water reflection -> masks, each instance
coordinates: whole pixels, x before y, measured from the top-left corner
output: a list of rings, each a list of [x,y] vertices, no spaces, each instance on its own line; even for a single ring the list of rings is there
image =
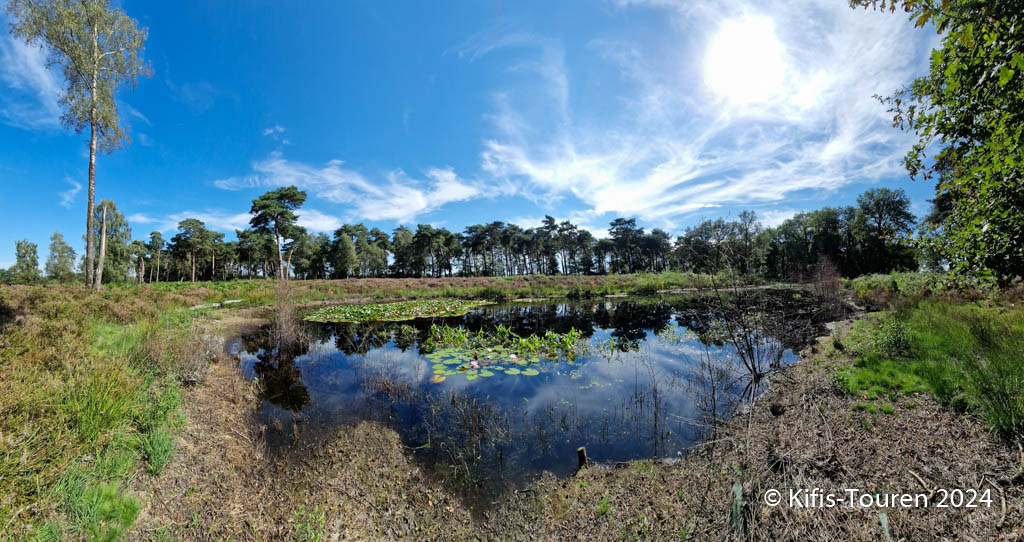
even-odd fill
[[[430,469],[480,503],[546,470],[562,476],[576,470],[576,447],[586,445],[589,456],[599,463],[672,456],[701,441],[742,402],[756,395],[760,381],[746,368],[742,352],[715,330],[731,319],[724,311],[770,310],[781,365],[797,359],[792,349],[808,339],[830,317],[814,307],[814,301],[789,292],[759,294],[760,305],[735,304],[726,310],[718,300],[684,297],[519,304],[489,307],[457,318],[424,319],[400,323],[310,325],[299,337],[284,339],[269,327],[241,337],[235,345],[245,370],[260,381],[264,403],[260,411],[268,428],[268,443],[273,448],[294,444],[300,422],[313,429],[306,434],[327,435],[338,424],[374,419],[391,425]],[[506,325],[520,335],[581,329],[591,346],[591,354],[571,362],[537,362],[538,376],[497,375],[471,382],[458,374],[437,385],[429,383],[433,362],[424,357],[419,341],[433,323],[464,326],[472,331]]]

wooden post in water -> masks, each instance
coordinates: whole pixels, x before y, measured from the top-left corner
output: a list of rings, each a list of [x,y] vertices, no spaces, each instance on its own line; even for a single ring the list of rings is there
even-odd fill
[[[582,468],[586,465],[588,461],[585,447],[582,446],[577,448],[578,467],[577,471]]]

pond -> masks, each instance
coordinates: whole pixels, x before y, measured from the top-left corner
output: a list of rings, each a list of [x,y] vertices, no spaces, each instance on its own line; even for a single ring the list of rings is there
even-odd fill
[[[706,437],[716,424],[761,392],[763,381],[752,374],[749,357],[771,358],[759,373],[794,362],[797,349],[824,329],[824,324],[835,316],[805,292],[767,289],[728,300],[690,295],[509,303],[485,306],[458,317],[424,318],[404,322],[357,324],[302,324],[300,332],[288,338],[271,326],[240,336],[231,347],[249,380],[257,378],[263,402],[258,412],[267,429],[268,449],[282,454],[305,440],[330,436],[332,428],[365,420],[382,422],[396,429],[406,447],[430,471],[475,502],[485,502],[548,471],[558,476],[570,475],[578,468],[577,447],[584,447],[591,461],[609,464],[636,459],[678,457]],[[499,348],[430,348],[431,326],[474,332],[502,327],[515,336],[572,334],[576,342],[571,354],[551,358]],[[757,314],[757,326],[732,333],[721,323],[734,321],[730,316]]]

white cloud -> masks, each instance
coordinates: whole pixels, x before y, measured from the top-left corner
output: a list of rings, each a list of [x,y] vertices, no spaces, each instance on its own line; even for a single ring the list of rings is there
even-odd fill
[[[341,160],[332,160],[320,167],[286,159],[280,152],[272,152],[268,157],[252,164],[253,174],[243,177],[235,177],[213,181],[215,186],[228,190],[277,187],[294,185],[332,203],[352,205],[355,218],[370,220],[393,220],[403,223],[412,222],[416,216],[436,210],[448,203],[483,197],[483,192],[475,183],[459,178],[451,168],[432,168],[425,172],[425,180],[414,179],[400,169],[386,173],[383,179],[372,183],[356,171],[344,168]]]
[[[143,224],[147,224],[156,222],[157,220],[143,213],[134,213],[127,216],[126,219],[130,224],[135,223]]]
[[[137,139],[140,144],[147,147],[151,147],[153,144],[152,138],[150,138],[147,134],[143,133],[137,134]]]
[[[796,215],[799,211],[791,209],[780,209],[776,210],[770,210],[757,213],[757,216],[762,225],[766,227],[776,227]]]
[[[916,30],[901,16],[849,9],[844,2],[769,0],[756,3],[733,0],[711,6],[686,1],[619,1],[622,10],[641,3],[674,17],[673,45],[652,54],[639,45],[607,39],[594,40],[589,46],[618,68],[627,87],[600,106],[573,111],[567,67],[559,43],[514,33],[485,43],[473,42],[459,52],[475,62],[501,48],[532,46],[534,61],[512,65],[533,67],[532,86],[509,85],[494,91],[494,110],[488,117],[496,132],[482,143],[481,168],[490,176],[519,184],[521,194],[540,202],[574,195],[595,215],[635,216],[670,229],[681,218],[700,210],[728,205],[751,205],[784,201],[800,190],[831,191],[852,183],[866,183],[904,175],[901,159],[912,138],[892,128],[890,115],[871,96],[891,92],[925,70],[935,38],[927,31]],[[704,83],[706,58],[737,58],[742,54],[706,55],[718,28],[742,20],[758,21],[762,41],[772,41],[786,92],[765,92],[754,99],[743,93],[721,93]],[[760,84],[741,75],[729,84]],[[715,80],[720,92],[725,82]]]
[[[119,108],[126,112],[131,117],[137,119],[143,123],[151,126],[152,124],[148,118],[142,113],[133,107],[128,104],[123,102],[119,102]]]
[[[46,67],[46,51],[39,46],[30,45],[5,33],[0,38],[0,90],[0,115],[7,124],[29,129],[54,128],[59,126],[61,113],[59,101],[62,90],[59,77]]]
[[[74,202],[77,195],[82,190],[82,185],[76,181],[69,177],[65,177],[64,181],[71,186],[69,189],[58,193],[60,199],[59,204],[64,207],[70,209]]]
[[[263,130],[262,135],[271,137],[275,141],[279,142],[283,145],[289,145],[290,141],[283,135],[286,130],[280,125],[274,125]]]
[[[332,232],[341,227],[341,223],[338,218],[323,213],[314,209],[302,209],[297,212],[298,218],[297,224],[305,228],[311,232]]]
[[[537,216],[529,217],[520,216],[508,220],[508,223],[519,226],[524,229],[536,228],[542,225],[543,217],[535,217]]]

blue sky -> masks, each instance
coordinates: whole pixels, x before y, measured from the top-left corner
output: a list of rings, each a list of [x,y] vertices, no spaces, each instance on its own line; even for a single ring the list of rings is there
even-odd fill
[[[149,30],[146,53],[155,74],[119,96],[120,113],[134,140],[128,148],[97,158],[97,199],[114,198],[138,239],[157,229],[172,234],[178,221],[191,215],[224,232],[245,226],[250,200],[272,187],[295,184],[310,193],[300,221],[314,231],[331,231],[344,222],[360,222],[390,230],[400,224],[430,223],[457,231],[470,224],[500,220],[533,227],[546,214],[578,223],[600,235],[615,216],[635,216],[645,227],[662,227],[674,234],[703,219],[732,216],[751,208],[770,226],[799,211],[852,203],[861,191],[875,186],[904,187],[922,213],[932,186],[908,180],[900,161],[912,139],[892,128],[890,117],[871,95],[889,93],[925,71],[928,51],[938,43],[933,30],[915,30],[901,15],[849,9],[845,0],[510,2],[361,2],[275,2],[123,2],[122,8]],[[10,225],[0,231],[0,267],[14,263],[14,240],[27,238],[39,244],[43,262],[50,234],[60,230],[80,253],[85,215],[86,137],[61,128],[57,102],[63,83],[39,50],[15,41],[6,32],[0,35],[0,209]]]

